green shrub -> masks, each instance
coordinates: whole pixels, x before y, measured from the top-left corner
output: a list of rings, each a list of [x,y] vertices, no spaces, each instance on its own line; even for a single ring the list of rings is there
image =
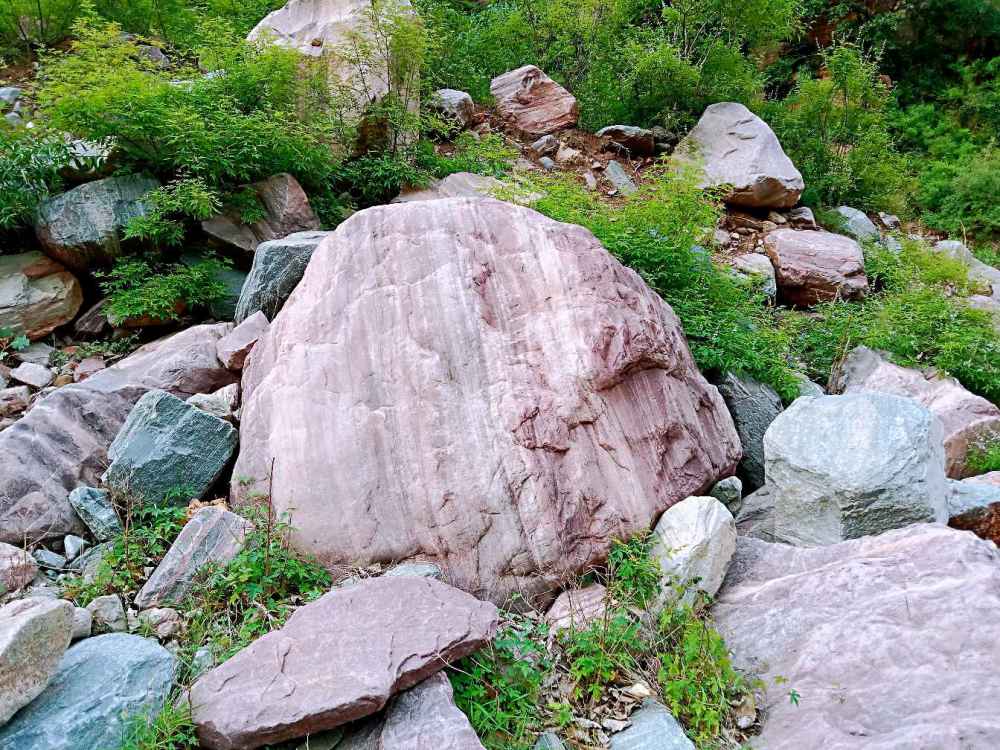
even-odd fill
[[[970,447],[968,455],[967,464],[971,475],[978,475],[996,471],[1000,471],[1000,435],[996,435],[991,439],[985,439]]]
[[[110,271],[95,272],[107,297],[106,311],[112,319],[118,321],[149,319],[156,321],[179,320],[184,314],[206,307],[226,296],[227,290],[218,275],[228,265],[220,260],[208,259],[189,264],[139,258],[123,258],[118,260]]]
[[[20,225],[30,225],[40,202],[59,189],[62,183],[60,171],[71,162],[71,154],[65,141],[58,136],[26,129],[13,129],[0,124],[0,229],[10,229]]]
[[[120,750],[191,750],[199,746],[195,726],[191,717],[190,708],[183,704],[177,705],[173,699],[168,699],[161,711],[152,719],[142,715],[134,717],[127,723]]]
[[[210,219],[220,211],[221,203],[218,193],[199,179],[176,180],[149,193],[143,199],[148,208],[145,214],[131,219],[126,227],[124,234],[125,239],[135,239],[151,243],[157,246],[177,246],[183,243],[185,232],[184,218],[200,221]],[[264,217],[258,203],[257,208],[259,212],[248,220],[246,211],[242,212],[245,223],[252,223]]]

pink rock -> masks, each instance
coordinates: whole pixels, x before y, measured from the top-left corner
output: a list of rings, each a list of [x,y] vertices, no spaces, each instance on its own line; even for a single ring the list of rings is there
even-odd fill
[[[1000,728],[1000,670],[1000,553],[994,544],[940,525],[922,524],[824,547],[802,548],[740,537],[727,580],[713,609],[714,618],[738,668],[751,670],[762,678],[765,690],[763,731],[749,743],[760,750],[871,750],[996,748]],[[791,689],[801,696],[796,704],[788,699]]]
[[[578,631],[586,629],[591,623],[600,619],[604,616],[607,606],[606,598],[607,592],[605,587],[599,584],[594,584],[585,588],[564,591],[551,606],[546,614],[546,621],[553,633],[563,630],[569,629]]]
[[[312,209],[304,191],[295,178],[288,174],[279,174],[250,186],[255,192],[265,213],[265,218],[252,224],[244,224],[238,215],[222,214],[201,223],[203,230],[218,241],[252,253],[261,242],[285,237],[296,232],[320,229],[320,223]]]
[[[970,448],[995,439],[1000,439],[1000,408],[985,399],[966,390],[958,381],[935,372],[904,368],[891,363],[884,355],[864,347],[857,347],[838,368],[831,383],[836,392],[877,391],[912,398],[922,404],[938,417],[944,426],[947,476],[954,478],[968,477],[967,458]]]
[[[767,234],[764,240],[765,249],[775,268],[779,294],[786,301],[794,305],[807,306],[836,299],[854,299],[862,297],[868,289],[868,283],[864,268],[864,258],[860,245],[852,239],[842,235],[819,231],[800,231],[789,229],[778,229]]]
[[[103,358],[95,356],[86,358],[79,362],[73,373],[73,378],[75,382],[80,382],[90,377],[100,371],[106,369],[106,364]]]
[[[76,277],[63,266],[38,252],[32,252],[15,255],[0,256],[0,329],[8,329],[24,334],[34,341],[51,333],[54,329],[71,321],[80,309],[83,298],[82,289]]]
[[[330,729],[378,712],[394,694],[409,688],[484,645],[494,634],[499,616],[495,607],[438,581],[413,577],[388,577],[369,580],[331,592],[295,612],[284,627],[261,638],[196,681],[189,693],[190,704],[200,743],[211,750],[247,750]]]
[[[962,480],[970,483],[976,483],[1000,486],[1000,471],[994,471],[985,474],[971,477],[964,480]]]
[[[11,427],[0,432],[0,541],[20,544],[82,533],[84,527],[67,500],[70,491],[81,485],[95,485],[107,465],[107,450],[136,401],[147,391],[159,388],[180,396],[210,392],[235,381],[235,376],[221,365],[216,356],[216,342],[232,328],[230,324],[197,326],[147,345],[130,356],[80,383],[66,386],[37,401],[29,413]]]
[[[228,334],[219,340],[217,347],[217,354],[220,361],[230,370],[242,370],[247,357],[259,338],[267,330],[269,323],[263,312],[258,311],[237,326]]]
[[[496,101],[497,111],[510,127],[529,138],[535,138],[574,126],[578,118],[577,100],[565,89],[550,78],[536,66],[527,65],[492,79],[490,90]]]
[[[31,390],[25,385],[0,389],[0,417],[12,416],[17,415],[23,412],[28,408],[31,398]]]
[[[664,509],[732,474],[742,453],[732,420],[719,394],[697,371],[676,315],[634,272],[621,266],[584,228],[554,222],[529,209],[489,199],[460,198],[382,206],[357,213],[317,249],[301,282],[258,345],[245,372],[240,455],[233,475],[255,481],[233,483],[233,500],[243,503],[256,490],[269,491],[277,513],[291,513],[293,545],[331,565],[422,559],[437,563],[457,586],[498,602],[511,594],[549,591],[607,555],[612,540],[646,530]]]
[[[30,583],[38,572],[38,566],[34,559],[29,553],[22,549],[6,543],[0,543],[0,596],[10,592],[17,591]]]

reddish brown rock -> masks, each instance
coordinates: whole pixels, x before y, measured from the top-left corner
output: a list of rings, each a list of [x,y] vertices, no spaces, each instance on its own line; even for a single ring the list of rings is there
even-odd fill
[[[511,594],[548,591],[606,556],[612,540],[646,530],[664,509],[732,474],[742,453],[733,423],[719,393],[697,371],[676,315],[634,272],[621,266],[584,228],[554,222],[529,209],[489,199],[448,199],[378,207],[355,214],[317,249],[301,283],[259,343],[245,372],[240,454],[233,476],[253,479],[232,485],[236,502],[268,488],[277,513],[292,513],[293,545],[331,565],[421,559],[437,563],[457,586],[499,602]]]
[[[527,65],[492,79],[490,90],[495,99],[498,113],[511,128],[527,138],[535,138],[574,126],[578,118],[577,100],[565,89],[550,78],[536,66]]]
[[[229,333],[220,339],[217,345],[217,356],[224,365],[231,370],[243,370],[246,359],[259,338],[266,331],[269,324],[266,316],[261,311],[257,311],[238,325]]]
[[[604,617],[607,607],[607,591],[605,587],[599,584],[593,584],[585,588],[564,591],[555,601],[546,613],[546,621],[553,633],[567,629],[578,631],[586,629],[591,623]]]
[[[1000,470],[967,478],[954,485],[957,504],[953,499],[954,510],[963,512],[953,515],[948,524],[953,528],[971,531],[980,537],[1000,545]]]
[[[263,637],[199,679],[190,689],[190,704],[200,743],[211,750],[247,750],[327,730],[378,712],[393,695],[419,683],[452,662],[482,647],[494,634],[497,624],[497,608],[433,579],[410,577],[375,578],[331,592],[295,612],[284,627]]]
[[[78,363],[73,372],[73,378],[75,382],[80,382],[107,368],[104,358],[97,356],[85,358]]]
[[[838,299],[854,299],[862,297],[867,290],[868,284],[865,273],[863,252],[857,242],[845,236],[819,231],[798,231],[790,229],[778,229],[767,234],[764,241],[766,251],[775,269],[779,295],[785,301],[793,305],[810,306],[820,302]]]
[[[70,491],[81,485],[94,485],[107,465],[107,450],[136,401],[147,391],[159,388],[180,396],[213,391],[236,380],[216,357],[216,341],[231,329],[229,323],[194,327],[147,345],[119,363],[96,374],[82,382],[64,387],[38,401],[26,416],[0,434],[0,541],[22,544],[83,532],[83,525],[67,500]]]
[[[28,386],[22,385],[0,389],[0,417],[5,417],[19,415],[27,409],[30,403],[31,396],[31,392]]]
[[[265,218],[252,224],[244,224],[237,214],[221,214],[202,223],[202,228],[208,235],[224,244],[252,253],[260,243],[280,238],[300,231],[320,229],[320,223],[312,209],[304,191],[294,177],[288,174],[279,174],[250,186],[256,194],[265,213]]]
[[[39,339],[51,333],[54,329],[71,321],[80,309],[83,298],[82,289],[76,277],[63,266],[38,252],[32,252],[16,255],[0,256],[0,329],[10,329],[33,340]]]
[[[936,372],[905,368],[892,364],[884,355],[864,347],[857,347],[839,367],[830,385],[837,392],[875,391],[913,398],[927,408],[939,418],[944,428],[947,476],[954,478],[961,478],[969,475],[967,459],[970,448],[1000,439],[1000,408],[983,398],[968,391],[956,380]]]

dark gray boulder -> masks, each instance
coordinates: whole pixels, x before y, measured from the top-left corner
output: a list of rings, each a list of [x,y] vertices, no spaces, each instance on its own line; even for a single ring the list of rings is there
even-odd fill
[[[782,411],[782,401],[773,389],[747,376],[738,376],[728,372],[718,381],[717,386],[733,418],[743,449],[743,457],[738,471],[746,489],[752,491],[764,485],[764,461],[763,436],[772,422]]]
[[[252,268],[244,284],[235,310],[234,321],[239,324],[259,310],[272,321],[301,279],[313,253],[322,241],[334,233],[323,231],[308,231],[295,233],[281,239],[261,243],[255,251]]]
[[[74,489],[69,496],[69,502],[73,509],[91,532],[98,542],[103,542],[114,538],[122,532],[121,524],[113,505],[108,491],[85,486]]]

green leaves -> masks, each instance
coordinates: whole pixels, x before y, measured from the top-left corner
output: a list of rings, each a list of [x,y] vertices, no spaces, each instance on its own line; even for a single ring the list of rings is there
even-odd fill
[[[102,290],[108,295],[107,312],[117,322],[132,319],[150,319],[154,321],[178,320],[187,311],[207,306],[226,295],[226,287],[217,277],[226,266],[222,261],[213,259],[203,260],[193,263],[165,263],[154,259],[124,258],[118,260],[111,271],[94,273],[101,281]],[[176,225],[160,221],[152,224],[130,225],[130,231],[149,230],[159,238],[170,240]]]

